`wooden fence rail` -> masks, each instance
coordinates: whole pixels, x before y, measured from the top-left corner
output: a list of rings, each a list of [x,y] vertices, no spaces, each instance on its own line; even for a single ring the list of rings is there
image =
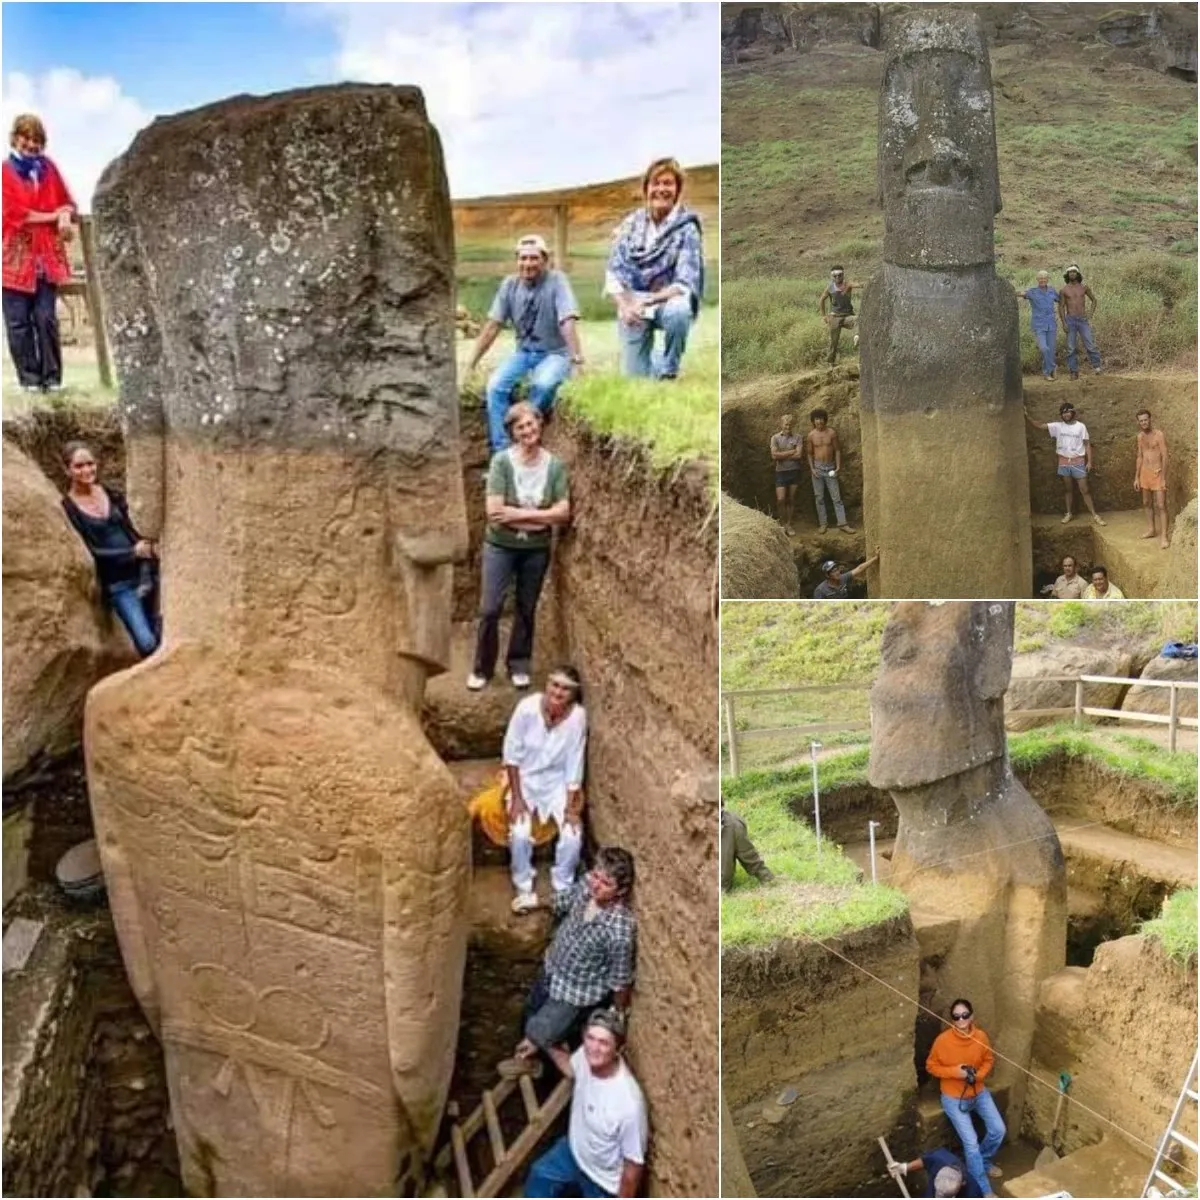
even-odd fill
[[[1082,726],[1085,717],[1100,717],[1168,726],[1168,751],[1176,752],[1178,729],[1200,729],[1197,717],[1180,716],[1178,709],[1179,689],[1200,690],[1199,682],[1091,675],[1038,676],[1036,682],[1062,682],[1075,684],[1075,701],[1073,707],[1012,710],[1024,717],[1072,718],[1077,726]],[[802,685],[765,689],[734,689],[721,691],[731,776],[739,773],[739,742],[788,734],[799,736],[847,730],[865,730],[870,728],[870,721],[824,722],[782,727],[767,727],[738,731],[736,724],[736,702],[740,698],[837,691],[869,690],[871,682],[824,685]],[[1170,689],[1168,714],[1146,713],[1084,705],[1084,689],[1086,684],[1138,685]]]

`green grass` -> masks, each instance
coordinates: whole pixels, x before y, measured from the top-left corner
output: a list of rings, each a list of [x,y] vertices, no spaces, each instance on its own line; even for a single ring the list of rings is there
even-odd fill
[[[1160,916],[1143,923],[1139,932],[1144,936],[1154,938],[1160,942],[1169,958],[1186,966],[1196,963],[1198,948],[1197,902],[1197,888],[1179,890],[1165,900]]]
[[[618,342],[614,319],[580,322],[579,334],[587,363],[585,374],[566,383],[560,393],[565,411],[577,416],[598,432],[629,438],[647,446],[654,465],[665,468],[681,461],[699,459],[715,464],[718,456],[719,338],[717,314],[704,309],[691,334],[680,377],[672,383],[623,378],[618,375]],[[465,340],[458,343],[458,358],[465,403],[477,404],[488,373],[514,346],[512,331],[504,331],[496,341],[475,378],[468,381],[464,371],[474,343]]]
[[[834,842],[824,839],[818,859],[816,833],[789,811],[789,801],[810,794],[811,775],[808,766],[780,772],[752,772],[724,782],[723,800],[746,821],[754,843],[777,879],[766,886],[737,871],[733,889],[722,898],[722,945],[761,945],[785,938],[806,936],[825,938],[878,923],[907,912],[907,897],[893,888],[859,883],[859,870]],[[836,786],[850,775],[865,771],[865,748],[818,764],[821,788]]]
[[[722,685],[726,690],[865,681],[873,678],[878,666],[880,641],[892,604],[867,601],[842,602],[835,605],[814,605],[766,601],[722,606]],[[1119,605],[1099,605],[1080,602],[1022,601],[1016,604],[1015,630],[1018,650],[1023,640],[1037,640],[1042,644],[1071,640],[1082,634],[1152,646],[1167,640],[1196,641],[1197,605],[1191,602],[1130,601]],[[819,712],[830,712],[819,692],[803,698],[805,704],[819,705]],[[846,693],[827,694],[836,707]]]
[[[1003,209],[996,217],[997,272],[1023,290],[1042,266],[1057,278],[1064,264],[1077,260],[1101,303],[1093,327],[1107,366],[1126,371],[1194,370],[1196,358],[1195,90],[1149,72],[1101,72],[1067,45],[1034,57],[1018,45],[992,49]],[[864,51],[828,60],[810,54],[784,55],[728,73],[723,86],[722,212],[725,350],[723,377],[731,382],[804,370],[820,363],[826,346],[825,329],[816,315],[816,300],[831,263],[839,260],[862,286],[880,266],[883,227],[876,182],[877,57]],[[1027,374],[1038,370],[1038,355],[1022,305],[1021,359]]]
[[[1091,327],[1106,364],[1122,370],[1147,371],[1182,366],[1194,361],[1197,317],[1197,271],[1193,248],[1191,258],[1185,250],[1121,252],[1089,265],[1086,280],[1100,302]],[[819,297],[827,281],[824,274],[783,277],[761,274],[731,276],[727,271],[723,294],[724,380],[733,384],[761,376],[798,372],[822,364],[828,352],[828,331],[818,312]],[[856,311],[860,311],[867,283],[881,262],[879,244],[858,237],[849,243],[855,252],[840,255],[850,278],[859,285],[855,292]],[[1040,373],[1041,357],[1029,325],[1028,305],[1018,300],[1020,356],[1025,374]],[[999,263],[997,273],[1011,282],[1018,294],[1034,283],[1033,270]],[[838,360],[858,357],[851,338],[843,333]],[[1058,257],[1086,259],[1086,254],[1056,247]],[[1060,351],[1065,356],[1066,334],[1059,331]]]
[[[1074,758],[1091,760],[1121,775],[1151,782],[1160,786],[1169,800],[1182,808],[1195,809],[1197,805],[1197,775],[1198,757],[1195,752],[1170,752],[1148,739],[1122,739],[1115,745],[1105,744],[1097,739],[1106,736],[1095,729],[1079,728],[1067,723],[1057,723],[1010,735],[1008,740],[1010,759],[1015,770],[1027,769],[1057,753],[1064,753]]]

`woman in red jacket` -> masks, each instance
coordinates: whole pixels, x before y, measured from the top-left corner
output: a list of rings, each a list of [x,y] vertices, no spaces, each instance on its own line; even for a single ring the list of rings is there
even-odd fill
[[[41,120],[30,113],[15,118],[10,139],[11,153],[2,166],[3,200],[2,245],[3,312],[9,347],[21,387],[26,391],[56,391],[62,387],[62,362],[57,319],[57,287],[72,277],[65,244],[70,240],[76,207],[57,167],[43,153],[47,138]]]

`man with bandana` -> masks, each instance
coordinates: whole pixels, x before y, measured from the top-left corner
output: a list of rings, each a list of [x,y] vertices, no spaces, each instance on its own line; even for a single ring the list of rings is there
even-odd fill
[[[1058,294],[1058,305],[1062,322],[1067,334],[1068,366],[1071,380],[1079,378],[1077,344],[1078,340],[1082,339],[1093,372],[1098,374],[1102,372],[1101,358],[1092,336],[1090,321],[1097,307],[1097,300],[1090,288],[1084,284],[1078,266],[1070,265],[1064,273],[1064,286]]]
[[[544,239],[537,235],[522,236],[516,246],[517,272],[503,279],[474,348],[467,370],[473,374],[506,323],[513,325],[517,349],[492,372],[486,387],[486,412],[492,452],[505,448],[511,443],[504,422],[519,381],[528,377],[528,398],[547,419],[554,407],[558,389],[572,371],[582,369],[584,359],[577,328],[580,313],[566,274],[549,268],[549,253]]]

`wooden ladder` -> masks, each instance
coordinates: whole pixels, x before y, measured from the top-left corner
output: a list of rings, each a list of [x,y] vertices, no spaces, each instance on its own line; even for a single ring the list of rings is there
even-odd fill
[[[453,1161],[462,1197],[496,1197],[514,1173],[529,1156],[555,1119],[570,1103],[573,1087],[571,1079],[561,1078],[543,1104],[539,1104],[530,1076],[522,1075],[515,1080],[505,1079],[483,1093],[480,1105],[463,1120],[454,1122],[450,1129],[450,1141],[436,1158],[438,1172],[445,1173]],[[518,1089],[523,1102],[527,1123],[510,1146],[505,1144],[499,1120],[499,1108]],[[467,1152],[467,1144],[482,1131],[486,1131],[493,1162],[491,1170],[477,1185],[473,1179]]]

